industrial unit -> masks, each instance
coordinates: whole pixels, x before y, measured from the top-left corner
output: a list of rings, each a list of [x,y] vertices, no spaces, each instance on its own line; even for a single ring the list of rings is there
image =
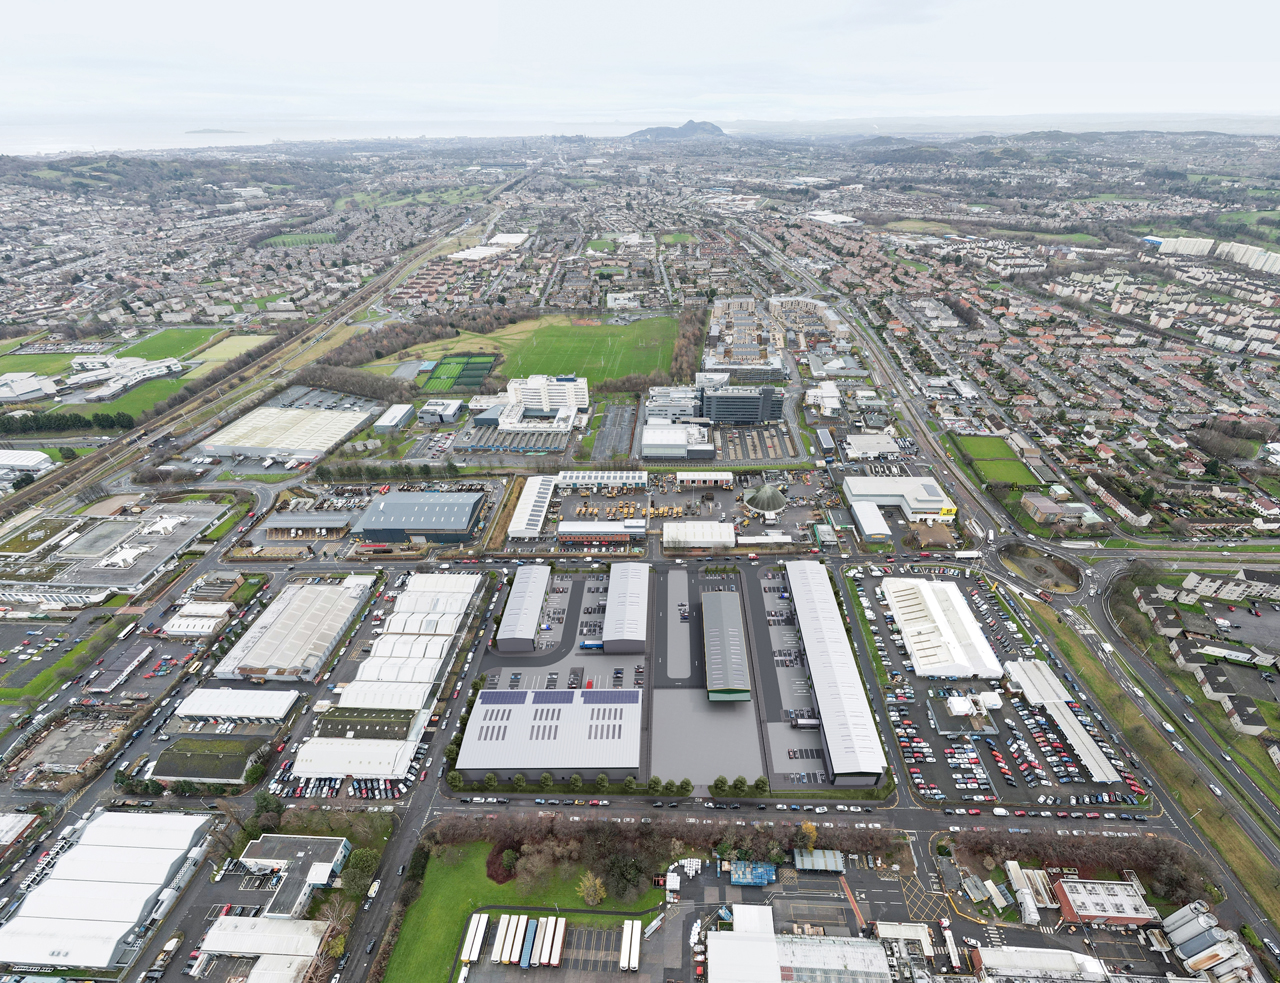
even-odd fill
[[[274,457],[286,460],[313,461],[318,460],[340,443],[351,433],[363,427],[371,414],[359,411],[289,408],[265,406],[253,410],[216,433],[200,446],[202,453],[212,456]]]
[[[555,493],[556,479],[549,475],[540,475],[527,478],[512,514],[507,531],[508,538],[519,539],[533,539],[541,536],[542,530],[551,501]]]
[[[1053,721],[1062,737],[1071,745],[1093,781],[1104,784],[1120,782],[1122,777],[1076,716],[1071,706],[1077,698],[1069,693],[1048,665],[1038,660],[1017,660],[1005,664],[1011,690],[1020,691],[1031,706],[1042,707]]]
[[[429,425],[434,425],[457,422],[462,413],[463,401],[458,399],[431,399],[422,405],[417,414],[418,423]]]
[[[829,769],[827,779],[838,786],[865,787],[879,785],[887,768],[887,759],[877,730],[861,675],[826,568],[820,563],[809,561],[788,561],[786,565],[786,576],[791,589],[804,652],[808,661],[814,697],[820,716],[823,747]]]
[[[623,653],[642,653],[646,650],[648,621],[651,565],[646,563],[623,562],[612,564],[602,638],[604,652],[608,654]]]
[[[881,585],[916,671],[919,675],[970,678],[997,679],[1004,675],[1004,670],[957,584],[952,581],[934,581],[911,578],[885,578]]]
[[[713,980],[731,980],[735,983],[780,983],[784,980],[835,980],[862,983],[889,983],[897,977],[889,964],[887,953],[880,941],[855,936],[775,934],[772,906],[740,904],[731,904],[732,930],[707,932],[706,951],[707,976]]]
[[[582,489],[597,493],[604,491],[637,491],[647,488],[650,474],[644,470],[618,471],[569,470],[559,472],[556,478],[556,487],[561,494]]]
[[[394,404],[387,409],[374,423],[372,428],[374,433],[383,434],[388,434],[399,430],[412,420],[414,416],[414,409],[412,404]]]
[[[641,456],[645,458],[683,460],[713,460],[715,456],[715,447],[706,428],[692,423],[674,423],[670,421],[654,419],[643,426],[641,441]]]
[[[396,542],[443,543],[463,542],[473,537],[485,497],[481,492],[446,493],[391,492],[377,497],[351,527],[353,537],[367,542],[388,543]]]
[[[870,501],[855,501],[850,504],[850,510],[860,535],[865,543],[886,543],[891,541],[892,535],[891,530],[883,516],[878,505]]]
[[[206,686],[196,690],[180,702],[174,712],[181,720],[200,720],[281,722],[287,718],[301,694],[295,688],[286,690],[217,688]]]
[[[889,477],[849,476],[844,479],[843,489],[846,500],[851,504],[858,501],[868,501],[880,506],[895,507],[901,510],[909,521],[938,521],[950,523],[955,521],[956,505],[942,490],[937,480],[930,477]]]
[[[712,702],[751,701],[751,688],[746,635],[738,592],[703,592],[701,596],[707,696]]]
[[[578,521],[562,521],[556,525],[556,541],[561,544],[587,547],[645,541],[647,533],[646,521],[642,519],[626,519],[622,520]]]
[[[736,544],[735,528],[733,523],[692,520],[690,521],[668,521],[663,526],[663,550],[702,549],[732,549]]]
[[[508,596],[496,638],[496,648],[500,653],[531,652],[535,650],[541,612],[550,579],[550,568],[546,566],[528,565],[518,569]]]

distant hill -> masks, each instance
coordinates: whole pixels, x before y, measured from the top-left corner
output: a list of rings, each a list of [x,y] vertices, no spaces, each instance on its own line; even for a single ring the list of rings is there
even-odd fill
[[[725,133],[720,127],[710,122],[689,120],[680,127],[667,127],[663,126],[646,128],[628,135],[633,139],[666,140],[679,140],[695,138],[724,137]]]

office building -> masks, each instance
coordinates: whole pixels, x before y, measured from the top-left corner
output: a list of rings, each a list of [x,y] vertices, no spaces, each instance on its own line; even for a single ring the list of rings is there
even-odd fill
[[[703,390],[703,416],[717,424],[752,425],[781,420],[785,393],[783,389],[767,385],[761,386],[734,385]]]

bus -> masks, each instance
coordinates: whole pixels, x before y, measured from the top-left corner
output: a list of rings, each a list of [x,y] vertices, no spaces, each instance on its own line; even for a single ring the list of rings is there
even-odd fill
[[[632,923],[632,930],[631,945],[629,955],[629,970],[633,972],[638,972],[639,954],[642,930],[642,924],[640,920],[634,920]]]
[[[528,920],[523,942],[519,949],[519,966],[523,969],[530,968],[532,955],[536,937],[539,931],[539,921]],[[545,919],[539,920],[545,924]]]
[[[529,963],[530,966],[539,966],[541,963],[541,955],[547,933],[548,917],[542,917],[538,919],[534,942],[530,952]]]
[[[552,964],[551,959],[553,951],[556,932],[559,919],[553,916],[549,918],[547,930],[540,955],[539,960],[539,964],[543,966],[548,966]]]
[[[501,962],[502,954],[502,950],[505,944],[509,924],[511,916],[503,913],[498,921],[497,930],[495,937],[493,949],[490,956],[490,963],[496,964]]]
[[[122,640],[127,637],[135,631],[137,627],[137,622],[128,625],[124,629],[117,637],[117,640]]]
[[[619,966],[620,971],[624,972],[629,970],[630,962],[631,940],[633,929],[633,920],[624,920],[620,951]]]
[[[557,920],[557,926],[549,965],[558,968],[561,964],[561,958],[566,928],[566,918],[560,916]]]

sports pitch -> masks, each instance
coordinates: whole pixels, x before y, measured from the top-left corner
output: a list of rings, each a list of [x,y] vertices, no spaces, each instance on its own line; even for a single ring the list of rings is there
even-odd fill
[[[1043,483],[1021,462],[1016,460],[976,460],[974,466],[981,476],[988,481],[1008,482],[1020,485],[1039,485]]]
[[[234,335],[219,342],[200,354],[201,364],[190,372],[184,378],[195,378],[206,374],[230,360],[272,339],[271,335]]]
[[[212,328],[206,329],[168,329],[140,341],[117,354],[123,357],[139,357],[155,360],[166,358],[180,358],[206,343],[223,329]]]
[[[977,461],[986,460],[1016,460],[1016,455],[1012,448],[1002,438],[991,436],[957,436],[953,437],[961,448]]]
[[[331,244],[337,242],[336,235],[329,233],[303,233],[301,234],[282,234],[263,241],[260,245],[268,247],[294,247],[324,244]]]

